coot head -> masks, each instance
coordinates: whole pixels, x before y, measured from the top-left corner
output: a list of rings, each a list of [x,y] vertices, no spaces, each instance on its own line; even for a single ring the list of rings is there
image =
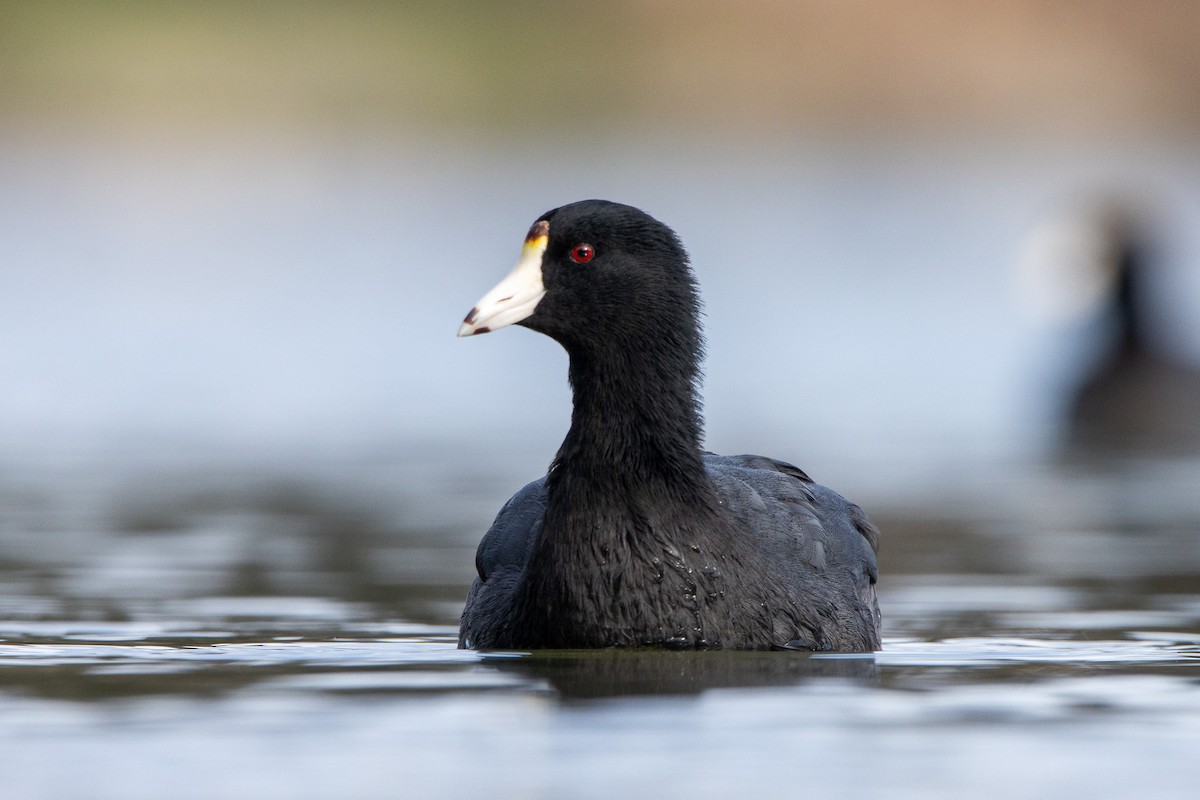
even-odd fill
[[[548,335],[572,352],[630,344],[634,340],[661,337],[675,339],[685,333],[682,348],[698,348],[698,338],[690,334],[697,327],[698,295],[685,250],[672,230],[635,207],[600,200],[585,200],[544,213],[531,227],[514,271],[476,304],[464,321],[457,335],[467,336],[517,324]]]

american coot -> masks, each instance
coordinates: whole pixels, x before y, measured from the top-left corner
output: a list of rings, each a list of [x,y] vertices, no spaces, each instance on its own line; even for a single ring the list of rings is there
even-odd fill
[[[672,230],[634,207],[590,199],[547,212],[532,225],[516,268],[469,312],[458,335],[478,334],[515,323],[550,336],[567,349],[574,402],[571,427],[546,476],[526,485],[502,508],[477,550],[477,574],[461,617],[461,648],[582,648],[615,646],[872,651],[880,646],[880,617],[876,594],[878,532],[862,511],[790,464],[760,456],[720,456],[704,452],[697,392],[702,343],[697,289],[684,249]]]
[[[1081,382],[1070,409],[1069,451],[1085,456],[1190,454],[1200,451],[1200,368],[1178,358],[1159,345],[1153,328],[1154,316],[1147,312],[1149,289],[1158,276],[1152,243],[1148,242],[1135,221],[1109,209],[1098,222],[1106,263],[1094,265],[1113,275],[1107,305],[1103,312],[1110,324],[1109,337],[1097,367]]]

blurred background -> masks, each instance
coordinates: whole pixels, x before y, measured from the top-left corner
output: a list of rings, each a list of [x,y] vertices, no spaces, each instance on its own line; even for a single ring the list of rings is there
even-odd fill
[[[864,464],[879,456],[924,461],[1043,448],[1062,427],[1066,393],[1087,371],[1094,297],[1029,297],[1073,283],[1053,270],[1080,269],[1105,206],[1120,202],[1146,218],[1163,268],[1152,291],[1154,336],[1183,359],[1200,360],[1200,52],[1192,44],[1200,13],[1191,3],[849,3],[600,2],[595,4],[50,2],[0,6],[0,304],[0,442],[7,454],[214,448],[412,446],[503,449],[526,444],[544,463],[564,430],[568,412],[563,360],[551,343],[521,332],[464,343],[452,337],[463,312],[509,267],[528,221],[560,203],[597,195],[639,205],[675,226],[689,246],[707,298],[710,351],[706,397],[711,446],[722,450],[768,448]]]
[[[1131,412],[1170,422],[1130,426],[1109,450],[1187,449],[1200,413],[1195,377],[1200,346],[1200,6],[1186,2],[766,2],[425,3],[105,2],[0,3],[0,481],[6,496],[11,554],[46,548],[37,526],[78,537],[76,556],[103,530],[176,531],[195,527],[196,514],[262,507],[344,531],[371,504],[383,509],[382,531],[415,530],[442,544],[453,529],[443,620],[469,577],[472,545],[508,492],[545,469],[570,419],[565,358],[554,343],[520,329],[464,341],[453,336],[465,311],[510,268],[528,224],[547,208],[597,196],[637,205],[675,227],[690,250],[707,305],[707,445],[721,452],[765,452],[791,460],[865,505],[932,504],[950,486],[991,481],[998,466],[1034,463],[1100,440]],[[203,549],[235,564],[282,563],[260,532]],[[1126,387],[1114,402],[1099,378],[1115,370]],[[328,555],[349,574],[372,560]],[[245,566],[231,585],[250,592],[256,570]],[[1080,388],[1100,380],[1099,401],[1078,400]],[[1128,354],[1151,364],[1121,379]],[[1142,369],[1171,390],[1146,390]],[[1135,288],[1119,276],[1134,262]]]

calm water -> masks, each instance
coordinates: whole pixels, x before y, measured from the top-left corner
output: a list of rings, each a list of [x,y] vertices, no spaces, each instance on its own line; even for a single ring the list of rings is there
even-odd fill
[[[863,499],[883,528],[885,649],[871,658],[783,653],[467,653],[456,650],[454,625],[482,527],[516,482],[412,452],[296,465],[294,461],[157,463],[121,468],[91,461],[0,472],[0,795],[6,798],[183,798],[764,796],[769,792],[876,792],[889,797],[1192,797],[1200,730],[1200,463],[1155,461],[1098,466],[1026,464],[964,470],[934,491]]]

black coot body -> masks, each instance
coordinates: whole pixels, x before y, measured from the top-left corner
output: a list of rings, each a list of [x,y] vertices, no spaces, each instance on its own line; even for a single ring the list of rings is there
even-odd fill
[[[1160,455],[1189,455],[1200,451],[1200,368],[1177,357],[1159,345],[1153,329],[1153,315],[1147,310],[1151,284],[1158,278],[1153,247],[1138,231],[1134,222],[1118,218],[1107,221],[1108,248],[1115,280],[1105,313],[1111,325],[1110,336],[1098,364],[1079,386],[1070,408],[1069,451],[1085,456]]]
[[[789,648],[866,652],[880,646],[880,617],[876,595],[878,532],[860,509],[789,464],[760,456],[719,456],[704,452],[697,389],[702,346],[697,288],[681,243],[669,228],[634,207],[590,199],[545,213],[530,229],[519,265],[469,313],[458,335],[471,335],[515,323],[551,336],[568,351],[574,404],[570,429],[546,476],[525,486],[504,506],[478,548],[475,579],[461,617],[460,646],[472,648],[579,648],[639,646],[754,649]]]

